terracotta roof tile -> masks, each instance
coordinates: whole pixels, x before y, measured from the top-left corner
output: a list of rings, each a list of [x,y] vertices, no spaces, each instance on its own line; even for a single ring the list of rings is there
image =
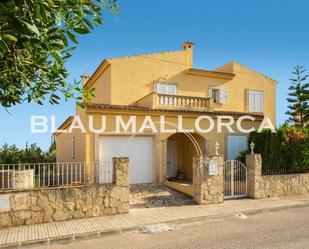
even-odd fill
[[[205,114],[220,115],[234,115],[238,116],[245,115],[249,115],[249,114],[254,117],[263,118],[263,115],[261,114],[252,113],[244,112],[222,111],[209,111],[193,110],[167,109],[154,109],[146,107],[137,106],[131,105],[117,105],[105,104],[94,103],[86,105],[86,109],[101,110],[113,110],[118,111],[116,110],[135,111],[140,111],[156,113],[168,113],[189,114],[197,114],[201,115]]]

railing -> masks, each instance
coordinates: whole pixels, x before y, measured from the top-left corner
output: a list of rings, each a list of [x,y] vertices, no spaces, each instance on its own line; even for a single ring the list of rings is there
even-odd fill
[[[37,163],[15,164],[0,164],[0,190],[11,189],[28,189],[48,187],[71,186],[83,185],[93,183],[101,184],[104,183],[112,183],[113,179],[113,167],[112,162],[92,162],[88,163],[84,162],[67,162],[63,163]],[[89,176],[89,172],[94,175]]]
[[[286,169],[282,168],[280,169],[266,169],[264,170],[263,168],[262,173],[262,175],[275,175],[286,174],[288,173]]]
[[[247,169],[245,165],[241,162],[236,160],[232,160],[224,162],[223,168],[224,184],[224,199],[235,198],[243,197],[247,196]]]
[[[209,109],[210,107],[210,98],[199,97],[187,96],[174,95],[162,94],[158,94],[158,98],[157,103],[158,106],[166,106],[177,107],[192,108]]]
[[[95,175],[94,173],[95,178],[95,182],[99,184],[106,183],[113,183],[113,162],[111,161],[105,161],[101,163],[98,163],[95,168]]]

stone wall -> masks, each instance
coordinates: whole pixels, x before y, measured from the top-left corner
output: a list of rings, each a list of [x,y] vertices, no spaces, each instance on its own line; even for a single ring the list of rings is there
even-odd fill
[[[256,199],[263,198],[268,198],[288,195],[309,194],[309,174],[292,174],[270,175],[262,175],[262,160],[260,154],[251,154],[246,156],[246,162],[248,170],[248,196]]]
[[[114,158],[114,183],[112,184],[65,187],[39,189],[35,189],[27,191],[9,191],[0,194],[0,227],[4,227],[22,225],[69,220],[73,219],[84,218],[123,213],[129,212],[129,195],[128,172],[128,158]]]
[[[221,203],[224,201],[223,188],[223,158],[220,156],[206,157],[208,158],[203,159],[203,157],[197,156],[193,158],[193,197],[195,201],[199,204],[212,204]],[[211,161],[215,162],[216,166],[216,171],[214,175],[210,174],[208,165]]]

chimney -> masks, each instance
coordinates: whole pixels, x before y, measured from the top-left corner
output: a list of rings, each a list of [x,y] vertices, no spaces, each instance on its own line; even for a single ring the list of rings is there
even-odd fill
[[[194,43],[192,42],[187,41],[183,43],[183,48],[185,52],[185,65],[186,69],[192,68],[193,60],[193,49]]]
[[[83,74],[82,76],[81,74],[82,84],[84,87],[85,85],[88,81],[90,78],[90,76],[88,75]]]

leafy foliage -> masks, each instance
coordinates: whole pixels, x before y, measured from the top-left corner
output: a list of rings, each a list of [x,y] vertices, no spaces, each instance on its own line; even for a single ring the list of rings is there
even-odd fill
[[[106,10],[114,13],[118,13],[118,8],[115,0],[21,0],[2,0],[0,7],[0,104],[4,107],[10,107],[26,100],[29,102],[34,101],[40,105],[47,97],[50,104],[58,104],[62,95],[66,99],[75,97],[78,93],[77,101],[87,100],[93,96],[93,89],[81,89],[78,82],[68,83],[66,80],[68,73],[65,67],[65,63],[72,55],[72,51],[75,48],[69,44],[78,42],[77,34],[85,34],[90,33],[93,28],[103,22],[102,15],[102,10]]]
[[[305,81],[307,81],[309,74],[305,74],[306,71],[303,66],[298,66],[294,68],[293,74],[297,77],[290,79],[291,85],[289,88],[290,92],[287,100],[290,104],[288,107],[289,110],[285,113],[290,116],[289,121],[303,128],[308,123],[309,119],[309,83]]]
[[[309,129],[296,127],[290,127],[285,130],[285,137],[284,135],[285,140],[282,155],[286,162],[285,167],[288,171],[293,172],[309,172]]]
[[[0,164],[5,164],[26,163],[44,163],[49,163],[56,162],[56,150],[55,143],[56,142],[52,141],[50,148],[45,152],[39,147],[35,144],[31,144],[29,147],[27,144],[25,149],[19,149],[14,145],[9,146],[8,144],[4,144],[0,149]]]
[[[272,170],[285,169],[288,173],[303,172],[309,172],[309,128],[302,128],[294,126],[289,126],[285,123],[283,126],[278,128],[276,133],[271,133],[271,130],[265,129],[260,133],[255,132],[250,133],[248,141],[249,145],[252,141],[255,143],[255,147],[254,152],[260,154],[261,154],[263,163],[263,170]],[[249,153],[249,150],[243,152],[238,156],[237,160],[245,162],[245,155]]]

